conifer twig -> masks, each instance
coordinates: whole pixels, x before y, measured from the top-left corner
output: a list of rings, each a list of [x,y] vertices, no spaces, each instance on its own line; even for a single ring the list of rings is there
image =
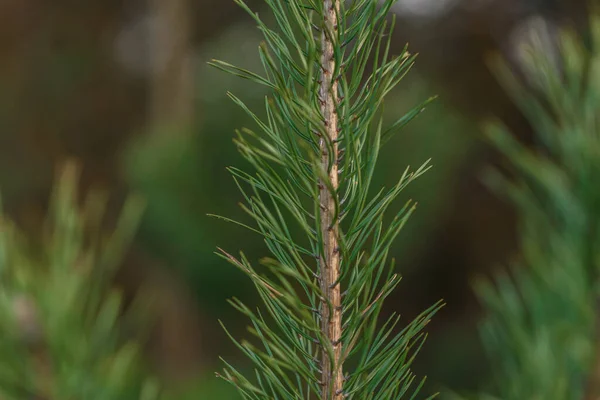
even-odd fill
[[[338,79],[333,76],[335,68],[334,43],[338,27],[339,0],[324,0],[323,7],[324,22],[321,37],[321,80],[319,94],[320,98],[321,112],[324,119],[325,135],[320,139],[321,165],[324,171],[328,171],[329,182],[320,181],[321,221],[321,232],[323,239],[323,251],[324,257],[320,257],[320,276],[321,288],[324,298],[321,303],[321,329],[324,337],[329,340],[333,349],[333,360],[330,359],[327,349],[322,350],[321,364],[323,391],[321,396],[323,400],[332,399],[341,399],[343,394],[342,347],[341,339],[342,331],[341,293],[339,284],[340,268],[340,257],[338,247],[339,222],[335,212],[338,184],[338,117],[336,109],[338,98]]]
[[[406,172],[392,188],[370,197],[370,188],[378,155],[384,141],[421,111],[423,106],[414,109],[387,128],[383,127],[381,108],[384,98],[412,66],[414,59],[405,48],[398,57],[391,54],[390,33],[393,28],[386,17],[394,0],[352,0],[264,0],[276,21],[276,29],[269,28],[242,0],[236,0],[256,21],[265,38],[259,49],[264,76],[215,59],[210,65],[269,88],[270,94],[265,102],[266,118],[261,120],[238,96],[228,94],[259,126],[260,133],[246,128],[238,132],[235,142],[244,159],[251,164],[254,174],[234,167],[230,170],[245,200],[242,207],[254,221],[254,226],[224,218],[262,235],[273,257],[261,261],[261,270],[256,269],[242,253],[236,259],[221,251],[221,256],[248,275],[253,281],[265,307],[255,312],[235,298],[230,303],[252,321],[250,332],[261,344],[231,339],[254,363],[256,379],[251,380],[228,363],[220,377],[232,383],[246,400],[279,399],[331,400],[354,399],[386,400],[414,396],[421,389],[423,381],[411,388],[415,380],[410,365],[423,340],[421,332],[440,304],[426,310],[400,333],[393,333],[398,320],[395,316],[379,327],[378,318],[383,302],[398,282],[394,277],[394,265],[387,262],[391,246],[414,208],[408,204],[397,212],[389,225],[383,217],[404,187],[427,169],[427,163],[412,173]]]
[[[498,121],[486,127],[492,143],[506,156],[512,170],[512,175],[492,170],[487,178],[494,189],[514,204],[519,222],[520,260],[513,265],[510,271],[498,274],[493,280],[480,282],[477,287],[482,303],[488,312],[481,329],[483,343],[493,366],[493,398],[524,399],[597,400],[599,395],[600,361],[598,300],[599,232],[597,200],[600,196],[598,182],[600,138],[597,118],[600,102],[598,80],[600,65],[596,61],[600,54],[600,16],[597,11],[591,13],[589,37],[582,37],[571,30],[563,29],[557,37],[556,48],[560,50],[557,58],[534,45],[524,48],[528,82],[519,78],[506,63],[499,59],[491,66],[534,130],[537,145],[528,147],[518,141],[506,126]]]

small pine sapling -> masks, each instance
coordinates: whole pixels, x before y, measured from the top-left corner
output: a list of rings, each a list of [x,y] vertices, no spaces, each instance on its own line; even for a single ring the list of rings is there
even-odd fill
[[[385,96],[401,81],[416,60],[405,48],[398,56],[390,56],[394,20],[387,17],[394,0],[264,0],[278,25],[272,29],[241,0],[236,0],[254,19],[265,38],[258,51],[265,71],[263,76],[221,61],[212,61],[213,66],[268,88],[270,94],[265,101],[265,116],[261,118],[232,93],[228,94],[256,123],[258,131],[244,129],[238,132],[234,143],[253,170],[252,174],[232,166],[231,172],[245,200],[242,207],[254,221],[254,225],[237,223],[263,236],[272,257],[263,259],[261,268],[255,268],[243,253],[238,258],[221,249],[219,254],[248,275],[255,284],[263,303],[263,309],[254,311],[235,298],[232,305],[251,320],[250,330],[259,344],[232,339],[255,366],[255,378],[249,378],[228,363],[220,376],[235,385],[244,399],[376,399],[385,400],[415,397],[425,381],[416,379],[410,365],[425,339],[424,328],[442,304],[436,303],[398,332],[394,331],[400,319],[395,315],[382,324],[377,324],[383,301],[401,281],[388,257],[392,243],[416,207],[410,200],[390,219],[387,214],[393,202],[407,185],[428,169],[428,162],[413,172],[408,167],[395,186],[371,194],[371,185],[379,152],[392,135],[422,111],[429,100],[411,110],[388,127],[383,126],[381,110]]]

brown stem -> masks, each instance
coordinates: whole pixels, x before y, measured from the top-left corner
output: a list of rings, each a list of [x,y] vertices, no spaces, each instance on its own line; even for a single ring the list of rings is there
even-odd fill
[[[336,110],[336,105],[338,101],[338,81],[332,77],[335,69],[334,50],[334,42],[337,31],[338,19],[340,8],[339,0],[324,0],[324,27],[321,39],[322,50],[321,59],[322,70],[319,94],[321,107],[321,112],[325,122],[326,131],[320,141],[321,163],[324,170],[328,172],[328,182],[320,181],[320,200],[322,205],[320,218],[321,224],[320,228],[324,243],[324,256],[320,260],[320,274],[321,288],[324,299],[321,304],[321,331],[333,348],[333,360],[325,347],[322,351],[321,364],[323,390],[321,396],[322,400],[337,400],[343,398],[342,343],[341,344],[342,326],[341,293],[339,281],[340,271],[340,258],[338,244],[338,220],[335,214],[338,184],[338,116]]]

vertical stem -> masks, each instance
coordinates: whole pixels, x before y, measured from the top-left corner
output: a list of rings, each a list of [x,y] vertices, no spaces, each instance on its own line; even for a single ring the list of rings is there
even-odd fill
[[[321,107],[321,112],[325,122],[326,131],[320,142],[322,169],[328,172],[328,182],[320,181],[321,223],[320,229],[324,243],[324,255],[320,260],[320,276],[321,288],[324,298],[321,304],[321,329],[323,334],[329,341],[333,349],[333,360],[326,349],[322,349],[321,365],[323,390],[321,396],[322,400],[336,399],[343,399],[342,342],[341,344],[342,324],[341,293],[339,281],[340,271],[340,259],[338,243],[339,222],[336,216],[336,207],[338,183],[338,167],[337,163],[338,155],[338,116],[336,110],[336,106],[338,102],[338,81],[333,76],[335,68],[334,47],[337,34],[340,5],[339,0],[323,0],[324,27],[321,38],[321,60],[322,70],[319,94]]]
[[[157,36],[153,45],[154,66],[153,77],[151,83],[150,107],[149,111],[153,126],[174,125],[183,132],[188,132],[191,128],[194,116],[194,94],[193,69],[191,59],[191,35],[190,12],[190,0],[149,0],[153,13],[158,19]]]

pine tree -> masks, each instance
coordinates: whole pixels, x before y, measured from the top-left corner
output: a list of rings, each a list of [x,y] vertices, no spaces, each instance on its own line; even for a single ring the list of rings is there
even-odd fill
[[[405,187],[429,168],[427,162],[411,173],[408,167],[395,186],[372,193],[371,184],[379,152],[390,137],[424,109],[426,102],[410,111],[388,127],[383,126],[381,110],[385,96],[403,79],[416,59],[405,49],[397,56],[390,55],[390,39],[395,20],[387,17],[394,0],[264,0],[278,25],[271,29],[241,0],[236,0],[255,20],[265,39],[258,51],[265,71],[263,76],[221,61],[212,62],[213,66],[267,87],[270,91],[262,118],[233,94],[228,95],[257,123],[258,132],[246,128],[237,132],[235,144],[254,172],[249,173],[232,166],[230,170],[245,200],[242,207],[254,221],[254,225],[235,222],[262,236],[272,256],[261,260],[261,268],[255,268],[242,252],[238,258],[223,250],[218,253],[249,276],[259,292],[264,307],[254,311],[235,298],[231,304],[252,321],[250,331],[255,340],[234,341],[255,366],[255,378],[249,378],[229,363],[220,376],[234,384],[245,399],[383,399],[414,398],[423,384],[411,371],[411,363],[426,338],[423,330],[441,304],[435,304],[397,332],[399,317],[395,315],[382,324],[377,324],[383,301],[398,284],[400,279],[388,257],[391,245],[416,206],[409,201],[389,219],[390,207]]]
[[[30,234],[26,234],[3,215],[0,222],[0,400],[48,399],[85,399],[96,400],[129,399],[152,400],[158,398],[158,392],[153,380],[147,379],[138,354],[138,336],[130,337],[132,325],[140,315],[130,318],[124,313],[122,295],[112,287],[112,278],[135,231],[142,207],[139,199],[132,197],[125,205],[113,234],[104,234],[103,214],[107,199],[103,193],[93,191],[87,196],[83,207],[79,207],[77,200],[77,183],[78,169],[71,163],[61,170],[46,223],[40,230],[40,241]]]
[[[493,372],[493,386],[487,390],[495,395],[480,396],[486,399],[520,400],[525,399],[563,400],[570,399],[597,399],[600,394],[600,344],[598,328],[598,270],[600,263],[600,124],[600,17],[594,13],[589,26],[589,38],[584,39],[567,30],[558,39],[558,58],[550,52],[541,51],[540,40],[535,40],[525,53],[527,84],[519,80],[504,63],[494,63],[498,75],[535,130],[537,143],[534,149],[529,149],[520,144],[501,123],[493,123],[488,129],[491,139],[512,163],[511,178],[496,171],[489,175],[490,184],[515,204],[520,225],[520,257],[508,273],[499,274],[492,282],[479,282],[477,289],[488,315],[483,323],[481,331]]]

